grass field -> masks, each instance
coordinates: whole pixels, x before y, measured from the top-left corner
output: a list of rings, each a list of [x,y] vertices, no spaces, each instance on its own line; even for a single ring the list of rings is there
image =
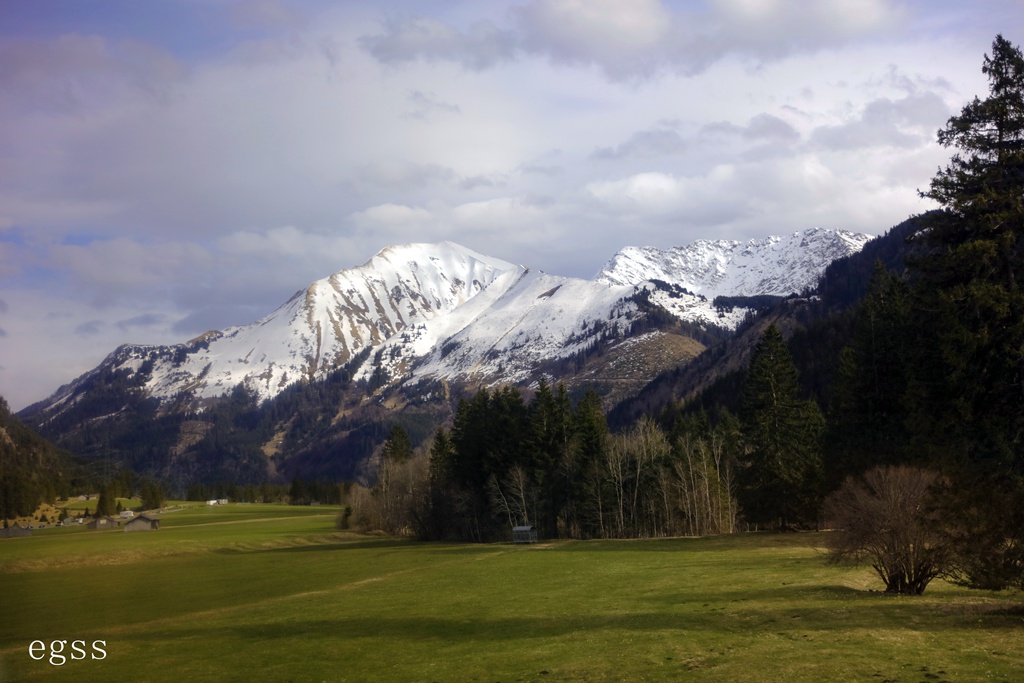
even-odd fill
[[[0,540],[0,681],[489,681],[1012,681],[1024,681],[1024,600],[1019,594],[974,592],[935,582],[921,598],[895,597],[879,593],[870,569],[838,569],[825,566],[818,555],[819,533],[638,541],[557,542],[533,546],[428,544],[335,532],[333,509],[238,504],[220,508],[194,508],[165,514],[160,531],[129,534],[117,531],[43,530],[30,538]],[[49,646],[53,640],[68,640],[62,667],[49,663]],[[35,639],[47,643],[43,660],[31,660],[28,647]],[[71,660],[70,641],[84,640],[86,659]],[[92,660],[94,640],[103,640],[104,659]]]

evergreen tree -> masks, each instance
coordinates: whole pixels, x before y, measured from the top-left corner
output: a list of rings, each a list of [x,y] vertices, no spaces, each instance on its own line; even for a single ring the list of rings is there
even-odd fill
[[[572,417],[574,438],[573,461],[567,484],[568,496],[566,507],[566,525],[570,535],[575,537],[603,536],[601,501],[601,489],[604,484],[600,473],[609,437],[609,430],[600,397],[593,388],[589,388],[574,409]]]
[[[940,144],[958,149],[945,169],[938,171],[925,195],[944,206],[917,236],[928,248],[928,253],[913,264],[921,274],[916,308],[922,313],[915,327],[922,333],[917,348],[931,347],[917,359],[920,370],[914,403],[920,408],[914,416],[922,450],[939,451],[953,460],[993,460],[1007,465],[1016,460],[1024,427],[1024,298],[1020,283],[1024,271],[1024,56],[1000,35],[981,69],[989,78],[990,94],[986,100],[974,99],[938,133]]]
[[[559,518],[567,501],[568,476],[565,467],[569,455],[571,405],[564,385],[560,385],[554,393],[543,376],[539,382],[537,393],[527,410],[529,466],[533,481],[539,489],[540,514],[537,520],[544,536],[556,536]]]
[[[452,464],[454,457],[454,447],[449,433],[442,428],[438,428],[429,449],[428,492],[428,502],[429,506],[424,531],[425,540],[442,540],[448,538],[458,539],[464,536],[455,532],[452,528],[454,520],[458,518],[455,512],[457,501],[452,473]]]
[[[912,264],[920,274],[914,309],[920,312],[912,327],[917,331],[914,381],[910,387],[911,425],[918,452],[940,455],[957,476],[958,484],[948,500],[961,521],[960,548],[968,583],[989,587],[1024,582],[1024,529],[1013,516],[999,512],[1017,509],[1024,498],[1024,293],[1020,284],[1024,273],[1024,55],[1000,34],[993,43],[991,56],[985,55],[982,70],[989,80],[989,96],[972,100],[937,133],[940,144],[956,149],[948,166],[938,172],[923,195],[943,205],[917,236],[928,252]]]
[[[453,457],[450,463],[450,475],[453,482],[477,491],[482,490],[487,480],[488,473],[485,467],[486,454],[491,449],[492,433],[488,424],[489,415],[490,393],[485,389],[480,389],[471,400],[460,399],[457,408],[451,433],[453,448]]]
[[[300,478],[296,476],[293,480],[289,489],[289,500],[290,504],[295,505],[304,504],[309,502],[309,497],[308,489],[305,482]]]
[[[409,460],[412,456],[412,446],[407,431],[400,425],[395,425],[383,445],[381,454],[382,458],[396,462],[403,462]]]
[[[470,400],[460,399],[451,433],[451,457],[447,464],[446,473],[453,504],[457,517],[451,528],[452,534],[460,540],[481,541],[490,534],[493,525],[486,490],[489,479],[494,474],[491,464],[491,457],[498,442],[491,424],[491,395],[486,389],[482,389]]]
[[[749,522],[775,524],[786,530],[795,522],[813,520],[820,495],[821,461],[819,448],[824,422],[819,409],[813,401],[801,400],[798,396],[797,372],[783,337],[774,324],[766,329],[754,352],[742,396],[742,418],[745,447],[740,469],[741,501],[745,517]]]
[[[829,439],[828,477],[830,488],[838,486],[846,476],[859,474],[878,465],[896,464],[903,460],[907,439],[905,430],[906,414],[905,398],[908,384],[910,290],[905,280],[887,272],[881,262],[877,262],[866,295],[858,306],[852,340],[841,352],[839,371],[833,389]]]
[[[100,491],[95,515],[96,517],[105,516],[111,516],[116,514],[115,500],[110,490],[109,485],[104,485]]]
[[[145,480],[141,487],[141,506],[143,510],[151,510],[159,508],[163,506],[165,499],[165,494],[162,487],[156,481],[150,480]],[[250,501],[255,496],[249,496]]]

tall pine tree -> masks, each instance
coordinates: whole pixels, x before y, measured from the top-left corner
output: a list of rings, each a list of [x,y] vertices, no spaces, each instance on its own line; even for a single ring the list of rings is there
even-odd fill
[[[919,451],[940,455],[958,479],[947,498],[961,521],[959,540],[966,582],[991,588],[1024,581],[1024,459],[1024,293],[1020,284],[1024,273],[1024,55],[1000,34],[992,44],[992,54],[985,56],[982,69],[989,82],[988,98],[972,100],[937,133],[940,144],[956,149],[948,166],[938,172],[923,195],[943,205],[916,238],[928,251],[913,264],[919,273],[915,305],[918,354],[914,363],[912,428]]]
[[[778,328],[773,324],[766,329],[753,354],[742,396],[742,421],[745,446],[739,474],[741,503],[745,519],[749,522],[777,525],[783,529],[814,519],[820,497],[821,466],[820,445],[824,422],[817,403],[799,398],[797,372],[786,344]]]
[[[906,415],[905,399],[908,380],[910,291],[905,279],[887,272],[881,262],[876,262],[867,294],[858,306],[852,340],[841,352],[839,370],[833,389],[828,446],[827,474],[830,489],[836,488],[846,476],[859,474],[878,465],[897,464],[905,459],[907,437],[905,429]]]
[[[921,314],[916,325],[923,337],[915,347],[930,349],[919,358],[916,424],[922,448],[955,459],[1013,461],[1024,426],[1024,295],[1020,283],[1024,268],[1024,57],[1018,49],[998,35],[981,69],[989,78],[989,98],[973,100],[938,133],[939,143],[956,149],[947,167],[937,172],[924,196],[939,202],[944,210],[934,213],[915,238],[927,248],[925,255],[912,263],[920,275],[915,307]]]

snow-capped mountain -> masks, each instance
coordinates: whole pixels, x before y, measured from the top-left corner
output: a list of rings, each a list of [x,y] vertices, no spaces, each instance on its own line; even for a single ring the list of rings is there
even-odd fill
[[[224,395],[241,382],[265,400],[296,381],[319,379],[365,351],[373,349],[405,329],[446,314],[473,298],[504,273],[523,270],[505,261],[488,257],[448,241],[438,244],[412,244],[385,248],[363,265],[335,273],[302,289],[276,310],[252,324],[208,332],[184,344],[173,346],[124,345],[117,349],[96,369],[57,391],[46,403],[55,406],[77,394],[78,387],[99,369],[127,371],[155,398],[167,399],[186,393],[201,399]]]
[[[714,309],[713,300],[718,296],[741,297],[760,295],[788,296],[814,287],[827,266],[834,260],[860,251],[871,236],[842,230],[813,228],[800,232],[744,242],[721,240],[699,240],[685,246],[663,249],[652,247],[626,247],[609,260],[594,279],[600,282],[618,285],[638,285],[646,281],[658,280],[679,289],[671,295],[663,289],[652,291],[652,300],[685,320],[734,328],[746,312],[742,310],[725,312]]]
[[[79,399],[97,373],[120,373],[147,395],[164,401],[184,396],[196,399],[219,397],[242,383],[262,399],[269,399],[294,382],[316,380],[347,364],[356,377],[397,384],[431,378],[491,383],[529,381],[542,367],[584,354],[600,344],[623,344],[655,306],[688,321],[731,327],[743,314],[715,311],[710,300],[718,295],[790,294],[814,285],[824,268],[834,259],[858,251],[869,237],[840,231],[816,230],[748,242],[702,241],[670,250],[629,247],[618,253],[592,281],[556,276],[488,257],[450,242],[387,247],[365,264],[316,281],[266,317],[251,324],[208,333],[176,346],[121,346],[97,368],[62,388],[34,409],[52,415]]]
[[[666,249],[651,247],[626,247],[618,253],[600,270],[595,279],[609,284],[634,285],[654,279],[677,285],[709,299],[719,296],[788,295],[814,286],[827,265],[836,259],[860,251],[871,236],[839,230],[813,228],[785,236],[774,236],[759,240],[753,239],[746,242],[719,240],[699,240],[685,246]]]

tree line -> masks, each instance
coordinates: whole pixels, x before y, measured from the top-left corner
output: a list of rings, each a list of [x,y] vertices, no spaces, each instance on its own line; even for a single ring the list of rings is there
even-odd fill
[[[547,538],[621,538],[731,533],[738,525],[795,528],[814,518],[822,477],[820,445],[825,423],[815,403],[799,397],[795,369],[781,333],[770,326],[754,354],[740,415],[725,412],[713,420],[705,413],[677,420],[669,429],[648,416],[620,433],[609,433],[600,399],[592,389],[573,402],[563,384],[552,387],[543,378],[529,402],[518,387],[479,390],[473,397],[460,400],[451,429],[439,429],[427,445],[414,451],[403,427],[395,426],[379,455],[377,484],[371,489],[355,489],[350,497],[356,523],[428,539],[483,541],[507,538],[513,526],[531,525]]]

